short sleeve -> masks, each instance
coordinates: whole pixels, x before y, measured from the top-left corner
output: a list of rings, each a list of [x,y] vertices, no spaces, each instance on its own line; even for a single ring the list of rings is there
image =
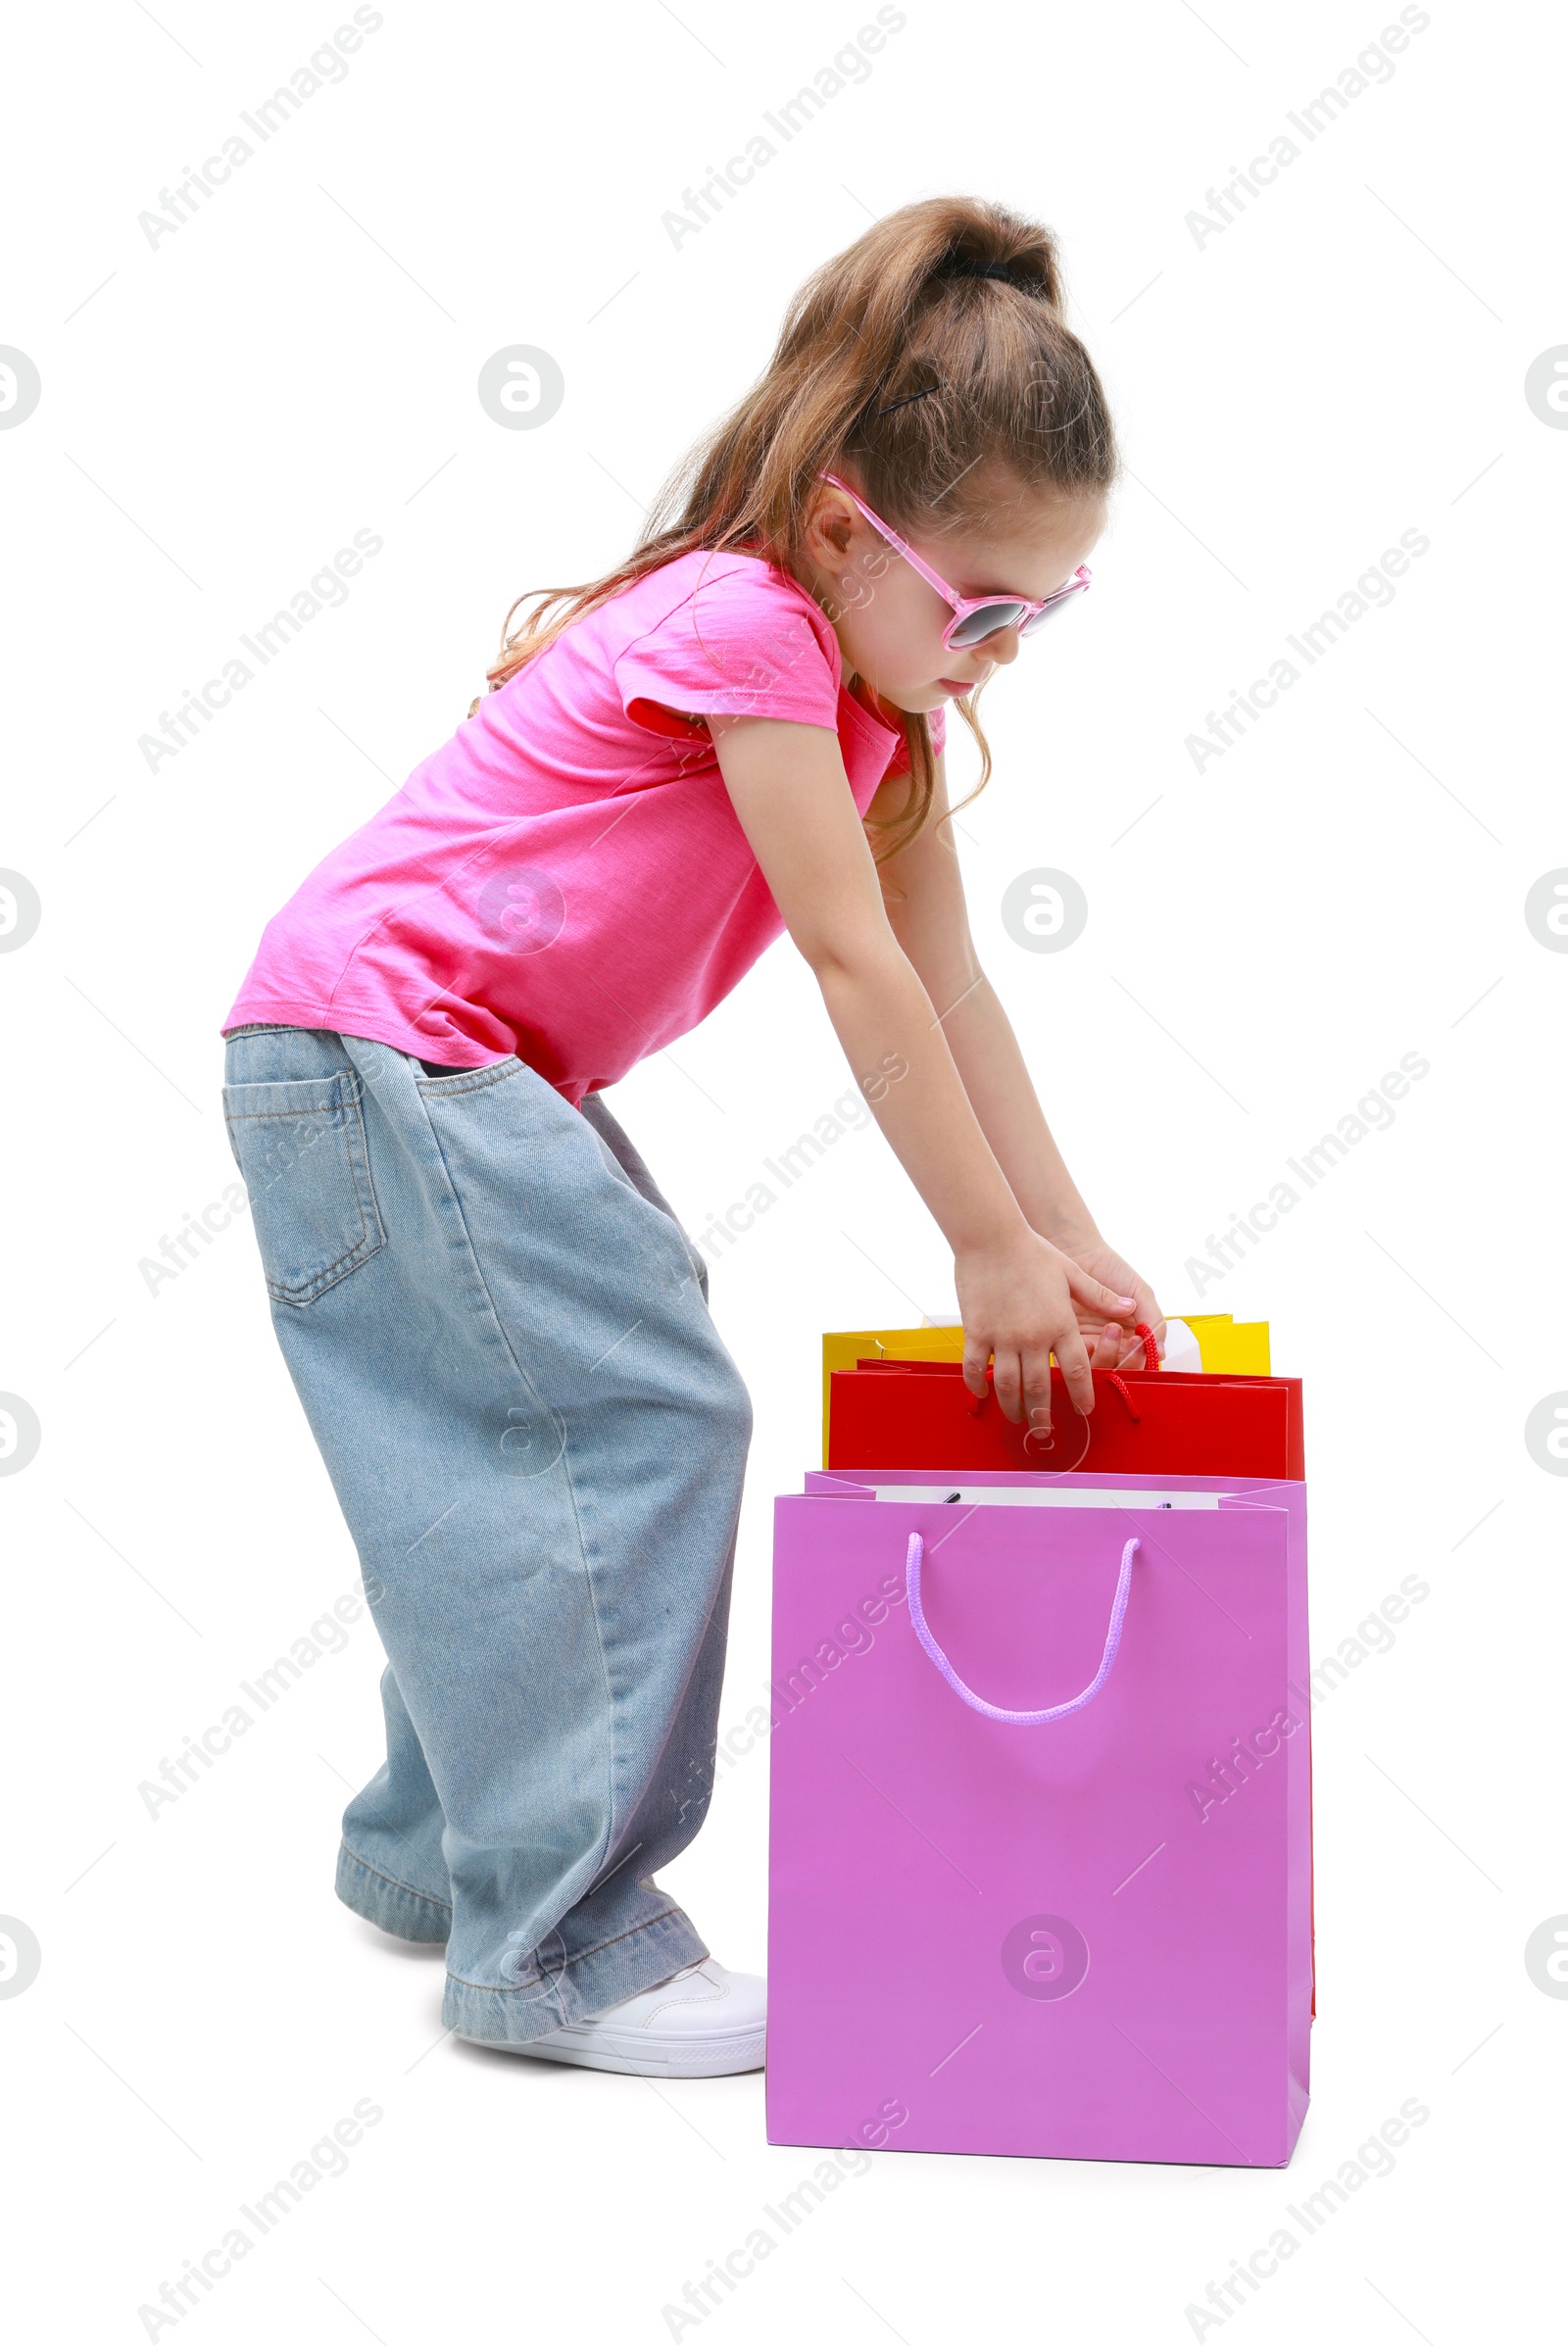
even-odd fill
[[[614,660],[612,671],[627,717],[651,731],[670,733],[669,709],[697,719],[713,714],[752,715],[784,719],[836,730],[842,666],[832,627],[804,591],[762,561],[705,560],[670,610],[636,636]]]

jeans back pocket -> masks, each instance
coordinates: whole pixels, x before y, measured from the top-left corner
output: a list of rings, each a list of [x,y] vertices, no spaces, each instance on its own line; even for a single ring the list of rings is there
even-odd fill
[[[346,1069],[329,1077],[225,1085],[222,1100],[230,1143],[247,1190],[269,1292],[276,1300],[296,1306],[307,1305],[372,1255],[386,1242],[371,1182],[358,1073]]]

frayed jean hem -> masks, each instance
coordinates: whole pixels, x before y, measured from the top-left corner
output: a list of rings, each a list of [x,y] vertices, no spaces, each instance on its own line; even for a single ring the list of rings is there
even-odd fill
[[[442,2013],[443,2024],[464,2038],[480,2043],[521,2044],[570,2023],[582,2021],[666,1979],[710,1953],[688,1917],[675,1907],[612,1940],[561,1961],[538,1961],[534,1976],[516,1986],[484,1986],[448,1976]]]

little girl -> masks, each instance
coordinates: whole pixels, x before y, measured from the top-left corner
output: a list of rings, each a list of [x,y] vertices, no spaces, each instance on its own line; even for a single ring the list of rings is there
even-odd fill
[[[633,557],[593,585],[544,592],[454,737],[313,873],[270,924],[225,1026],[227,1128],[248,1188],[278,1338],[357,1545],[385,1651],[386,1763],[346,1810],[337,1893],[388,1933],[447,1945],[446,2025],[467,2040],[635,2074],[721,2075],[762,2063],[763,1981],[725,1971],[653,1876],[693,1838],[709,1799],[750,1403],[707,1308],[707,1271],[602,1094],[639,1060],[692,1029],[786,927],[815,975],[856,1081],[953,1249],[969,1385],[1045,1431],[1053,1350],[1077,1407],[1093,1407],[1091,1372],[1141,1355],[1135,1323],[1165,1333],[1153,1294],[1101,1236],[1051,1137],[1007,1019],[976,961],[948,819],[943,711],[955,702],[989,763],[973,696],[1052,615],[1082,602],[1117,459],[1102,384],[1063,317],[1052,235],[992,204],[944,198],[898,211],[818,271],[794,301],[767,372],[680,472]]]

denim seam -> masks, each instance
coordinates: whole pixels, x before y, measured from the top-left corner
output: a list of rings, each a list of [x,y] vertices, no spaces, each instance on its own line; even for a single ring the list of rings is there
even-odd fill
[[[362,1856],[343,1839],[339,1847],[356,1864],[376,1879],[440,1911],[449,1914],[453,1912],[451,1904],[386,1874]]]
[[[354,1199],[361,1223],[360,1238],[338,1258],[293,1288],[267,1280],[268,1293],[275,1299],[297,1309],[309,1304],[386,1244],[370,1174],[363,1112],[363,1086],[356,1071],[350,1071],[348,1098],[339,1093],[330,1110],[353,1111],[361,1146],[357,1159],[353,1131],[345,1121],[343,1132]],[[225,1106],[225,1125],[244,1120],[265,1120],[324,1113],[319,1107],[230,1112]],[[343,1074],[329,1078],[304,1080],[324,1081],[336,1089],[345,1082]],[[373,1229],[366,1211],[367,1193],[374,1218]]]
[[[296,1116],[319,1116],[330,1113],[336,1107],[358,1107],[363,1094],[356,1090],[348,1099],[335,1100],[325,1109],[318,1106],[292,1109],[225,1110],[225,1123],[248,1120],[273,1121]],[[228,1090],[238,1090],[240,1086],[228,1086]]]
[[[384,1238],[371,1242],[368,1234],[348,1255],[318,1274],[303,1290],[293,1291],[268,1281],[268,1292],[271,1298],[292,1308],[307,1307],[374,1254],[384,1243]]]
[[[364,1098],[365,1082],[358,1069],[352,1065],[329,1076],[263,1079],[263,1083],[224,1083],[224,1093],[263,1088],[294,1088],[299,1084],[318,1085],[338,1094],[326,1110],[318,1105],[293,1109],[284,1108],[261,1109],[252,1111],[224,1109],[225,1121],[303,1115],[318,1115],[340,1106],[359,1106]],[[281,1028],[263,1031],[290,1033],[304,1030]]]
[[[595,1633],[607,1721],[606,1829],[589,1880],[596,1881],[617,1836],[617,1818],[615,1749],[616,1702],[608,1668],[603,1629],[571,1466],[569,1426],[565,1433],[561,1453]],[[483,1269],[439,1135],[432,1120],[422,1089],[416,1087],[425,1105],[425,1119],[453,1203],[462,1226],[468,1254],[486,1299],[492,1320],[526,1391],[544,1406],[508,1335]]]
[[[562,1966],[563,1972],[593,1958],[666,1920],[676,1917],[686,1920],[682,1909],[672,1903],[663,1912],[651,1916],[612,1937],[566,1956]],[[528,1994],[537,1989],[539,1981],[520,1982],[514,1986],[498,1986],[491,1982],[475,1981],[449,1970],[448,1976],[455,1983],[480,1992],[501,1995],[514,1993]]]

